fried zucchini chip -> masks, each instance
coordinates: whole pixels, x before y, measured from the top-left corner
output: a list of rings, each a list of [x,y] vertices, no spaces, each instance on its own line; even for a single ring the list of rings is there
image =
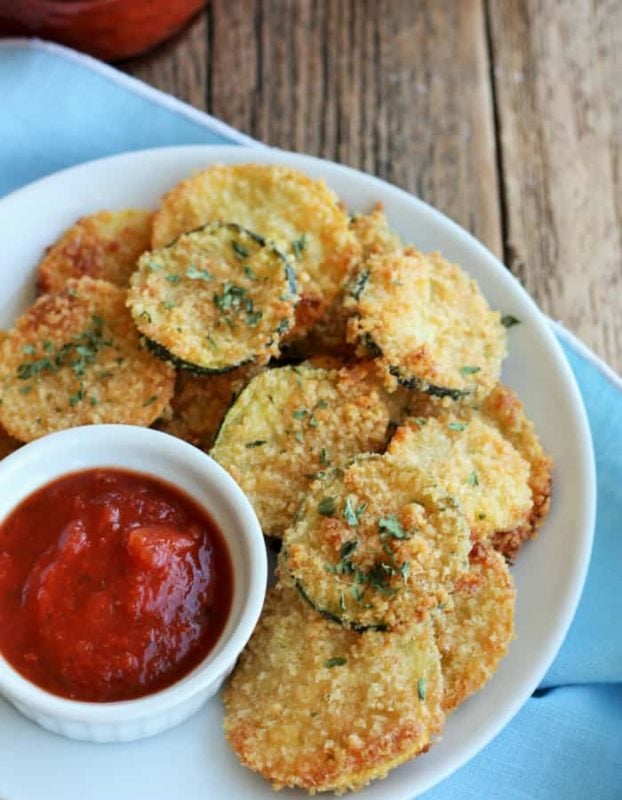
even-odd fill
[[[509,530],[499,530],[494,538],[495,548],[504,554],[510,562],[514,561],[521,547],[527,539],[534,537],[549,513],[552,488],[552,477],[553,461],[541,445],[533,424],[525,414],[523,405],[514,392],[503,384],[498,384],[482,403],[482,412],[512,444],[530,465],[529,484],[532,493],[533,501],[528,519],[521,525]]]
[[[174,395],[171,401],[171,413],[155,423],[155,427],[162,431],[182,439],[204,450],[208,450],[213,444],[226,413],[236,398],[254,375],[258,374],[262,368],[255,365],[248,365],[222,374],[202,377],[181,371],[177,376]]]
[[[210,223],[202,228],[180,236],[172,245],[146,253],[139,259],[137,271],[133,274],[127,302],[137,326],[156,354],[197,375],[223,372],[253,361],[264,363],[279,353],[279,339],[292,326],[297,298],[295,275],[283,254],[261,237],[235,224]]]
[[[336,295],[358,257],[358,243],[349,228],[348,217],[335,194],[320,180],[314,180],[300,172],[283,166],[251,164],[213,166],[180,183],[165,196],[154,221],[153,246],[159,248],[169,244],[180,234],[211,221],[228,221],[237,223],[273,241],[292,259],[301,287],[301,300],[297,308],[295,334],[302,335],[322,316]]]
[[[61,236],[55,244],[49,247],[38,267],[38,293],[52,293],[61,291],[71,278],[91,277],[108,281],[120,287],[126,287],[140,255],[150,247],[154,211],[128,209],[120,211],[103,211],[81,218]]]
[[[515,587],[504,559],[489,546],[477,543],[470,554],[470,569],[458,580],[452,602],[447,611],[434,616],[436,639],[441,655],[442,668],[445,684],[443,707],[448,714],[467,698],[479,690],[490,678],[498,667],[514,637]]]
[[[532,497],[532,503],[527,516],[513,526],[497,529],[492,538],[495,548],[505,556],[508,561],[513,562],[525,541],[534,537],[549,511],[552,486],[552,460],[542,447],[533,424],[526,416],[522,403],[511,389],[501,383],[496,385],[480,405],[473,407],[464,402],[450,406],[452,413],[459,417],[462,422],[470,423],[472,419],[477,419],[495,427],[499,432],[515,449],[529,465],[528,483]],[[423,417],[438,417],[448,414],[447,400],[416,394],[411,405],[411,415]]]
[[[441,707],[443,687],[438,653],[430,624],[412,625],[400,634],[352,633],[317,615],[285,586],[269,589],[260,621],[225,690],[225,733],[231,746],[243,764],[273,783],[275,788],[300,787],[312,793],[330,790],[339,793],[360,788],[375,778],[384,777],[389,770],[427,750],[445,722]]]
[[[348,323],[348,340],[357,344],[360,350],[383,359],[390,373],[409,388],[455,399],[478,391],[482,395],[490,391],[499,378],[502,361],[506,353],[506,331],[501,323],[499,313],[491,311],[477,285],[459,266],[447,262],[437,253],[424,255],[410,247],[400,252],[370,256],[352,284],[346,306],[352,317]]]
[[[469,528],[455,501],[444,488],[437,487],[423,471],[388,456],[369,455],[359,457],[347,467],[330,470],[327,476],[312,485],[292,526],[285,533],[278,567],[282,580],[295,586],[306,601],[327,618],[358,631],[396,629],[413,620],[425,618],[428,611],[447,601],[454,582],[466,567],[470,545]]]
[[[408,420],[397,430],[388,447],[388,452],[399,460],[420,468],[432,479],[437,480],[459,503],[475,539],[487,539],[498,531],[515,527],[526,520],[532,507],[532,496],[529,484],[529,465],[509,441],[491,424],[476,412],[459,416],[445,412],[437,418],[416,417]]]
[[[266,535],[280,536],[293,519],[310,485],[332,465],[338,464],[361,452],[379,451],[385,447],[390,417],[390,404],[379,383],[364,365],[338,370],[324,370],[303,365],[270,369],[255,377],[237,399],[225,418],[211,454],[234,477],[251,501]]]
[[[126,292],[105,281],[84,278],[68,281],[66,289],[56,294],[42,296],[19,320],[0,345],[0,424],[16,439],[26,442],[54,431],[91,423],[122,423],[147,426],[162,414],[172,396],[174,384],[174,370],[148,352],[143,346],[125,304]]]
[[[403,246],[400,238],[389,226],[382,204],[377,203],[370,214],[359,214],[354,216],[351,223],[351,227],[361,245],[362,251],[362,261],[373,255],[393,253],[400,250]]]

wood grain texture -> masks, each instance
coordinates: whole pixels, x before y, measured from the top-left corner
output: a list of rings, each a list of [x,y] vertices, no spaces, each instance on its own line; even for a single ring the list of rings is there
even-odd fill
[[[270,144],[326,157],[372,172],[415,193],[451,216],[502,256],[545,311],[562,320],[616,368],[622,368],[622,4],[614,0],[252,0],[211,0],[205,13],[176,38],[147,56],[121,64],[121,68]]]
[[[565,323],[619,371],[622,364],[622,3],[601,1],[489,0],[489,16],[502,171],[506,261],[544,310]]]

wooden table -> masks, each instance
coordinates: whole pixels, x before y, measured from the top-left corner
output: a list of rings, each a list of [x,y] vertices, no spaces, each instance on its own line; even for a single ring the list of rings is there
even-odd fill
[[[146,56],[123,63],[120,68],[272,145],[323,156],[373,173],[411,191],[443,211],[472,232],[503,260],[547,313],[561,320],[618,370],[622,370],[622,4],[617,0],[258,0],[211,0],[208,9],[175,39]]]

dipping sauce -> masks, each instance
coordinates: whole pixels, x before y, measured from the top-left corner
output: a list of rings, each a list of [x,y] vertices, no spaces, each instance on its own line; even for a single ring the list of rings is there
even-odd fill
[[[212,649],[225,626],[232,605],[233,579],[230,558],[223,536],[211,518],[194,501],[178,489],[150,476],[114,469],[98,469],[65,475],[28,496],[0,525],[0,653],[19,673],[44,689],[70,699],[105,702],[136,698],[164,689],[192,670]]]

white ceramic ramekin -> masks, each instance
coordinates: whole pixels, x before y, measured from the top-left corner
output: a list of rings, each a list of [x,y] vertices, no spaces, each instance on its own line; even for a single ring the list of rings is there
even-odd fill
[[[93,425],[51,434],[27,445],[0,462],[0,523],[23,499],[42,486],[67,473],[97,467],[121,468],[149,474],[179,487],[207,510],[222,532],[229,549],[233,571],[233,602],[228,622],[213,650],[191,673],[168,688],[136,700],[105,703],[77,702],[51,694],[22,677],[0,656],[0,693],[26,716],[45,728],[70,738],[96,742],[129,741],[154,735],[176,725],[188,717],[219,689],[251,634],[261,611],[267,580],[267,558],[260,525],[250,503],[233,479],[209,456],[181,440],[155,430],[123,425]]]

